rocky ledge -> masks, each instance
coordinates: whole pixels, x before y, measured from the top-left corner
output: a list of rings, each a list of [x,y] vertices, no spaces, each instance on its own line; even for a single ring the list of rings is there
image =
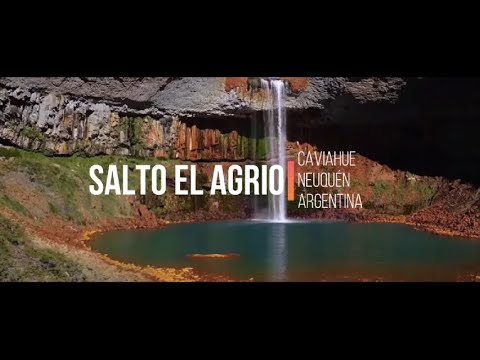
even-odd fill
[[[261,145],[254,146],[245,138],[251,135],[248,126],[262,108],[262,95],[255,78],[120,78],[0,78],[0,142],[28,150],[41,151],[54,155],[71,155],[75,153],[84,153],[88,155],[110,154],[151,156],[195,160],[242,160],[256,157]],[[406,81],[398,78],[372,78],[364,79],[342,78],[282,78],[289,83],[286,104],[287,110],[295,112],[335,113],[336,101],[343,105],[346,97],[357,104],[369,103],[395,103]],[[231,119],[234,123],[226,122],[225,118]]]
[[[52,93],[95,103],[102,103],[113,106],[112,111],[120,109],[126,112],[153,116],[172,115],[186,116],[191,115],[236,115],[259,110],[260,106],[255,97],[248,97],[249,90],[255,90],[255,78],[240,77],[236,78],[204,77],[177,78],[173,77],[141,78],[126,77],[84,78],[73,77],[63,78],[55,77],[39,78],[0,78],[0,85],[14,98],[28,100],[34,93],[45,94]],[[382,101],[395,102],[407,81],[400,78],[322,78],[318,77],[304,78],[282,77],[289,85],[286,106],[291,109],[325,108],[331,100],[342,95],[350,95],[359,102],[377,102]]]

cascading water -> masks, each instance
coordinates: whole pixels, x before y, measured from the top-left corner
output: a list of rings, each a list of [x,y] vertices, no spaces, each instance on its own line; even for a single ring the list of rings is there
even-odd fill
[[[285,83],[281,80],[267,80],[261,79],[261,88],[266,95],[266,100],[263,113],[265,132],[267,139],[267,162],[269,166],[276,164],[281,165],[286,171],[286,112],[284,104],[285,88]],[[268,194],[268,211],[267,220],[274,221],[282,222],[286,220],[286,199],[284,194],[278,195]],[[285,178],[280,179],[274,178],[275,184],[278,185],[278,181],[285,182]]]

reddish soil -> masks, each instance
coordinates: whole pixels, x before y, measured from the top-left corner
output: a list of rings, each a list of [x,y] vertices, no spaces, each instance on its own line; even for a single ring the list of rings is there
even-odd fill
[[[480,190],[471,185],[463,184],[456,182],[445,182],[438,192],[432,205],[426,208],[419,210],[410,217],[410,221],[420,227],[424,228],[428,231],[432,231],[432,229],[443,229],[455,236],[480,237]]]
[[[187,255],[188,258],[201,259],[231,259],[240,257],[240,255],[238,254],[233,253],[221,254],[216,253],[214,254],[191,254]]]

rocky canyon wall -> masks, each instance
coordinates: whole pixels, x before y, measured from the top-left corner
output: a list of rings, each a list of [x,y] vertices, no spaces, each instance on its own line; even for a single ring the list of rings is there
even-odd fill
[[[257,158],[265,153],[259,122],[263,99],[258,78],[56,78],[0,78],[0,142],[7,145],[13,145],[27,150],[40,151],[53,155],[71,155],[77,153],[89,155],[107,154],[149,156],[187,160],[225,160],[234,161]],[[359,103],[372,102],[395,102],[406,81],[396,78],[370,79],[325,78],[283,78],[289,83],[286,105],[290,112],[303,115],[296,121],[303,126],[328,121],[330,114],[335,114],[336,102],[347,95]]]
[[[188,160],[237,161],[260,158],[266,154],[262,131],[262,108],[264,99],[258,78],[182,78],[166,77],[162,78],[0,78],[0,143],[54,155],[71,155],[77,153],[89,155],[109,154],[147,156]],[[283,78],[287,83],[288,138],[291,142],[307,143],[325,149],[337,149],[356,150],[365,156],[396,169],[411,171],[423,175],[463,179],[480,184],[480,175],[475,165],[480,158],[476,137],[480,130],[480,80],[460,78],[312,78]]]

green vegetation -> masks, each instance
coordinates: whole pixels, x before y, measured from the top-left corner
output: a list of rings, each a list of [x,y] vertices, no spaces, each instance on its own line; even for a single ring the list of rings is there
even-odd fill
[[[394,181],[377,181],[370,184],[374,196],[363,203],[365,209],[372,209],[387,214],[401,214],[408,215],[419,209],[429,205],[437,192],[438,186],[435,179],[426,178],[423,178],[410,181],[406,179]]]
[[[437,184],[432,182],[433,181],[423,181],[419,182],[415,182],[414,187],[417,192],[424,201],[428,203],[432,200],[436,193],[438,189],[438,188]]]
[[[85,152],[86,151],[81,150],[82,151],[78,151],[73,154],[72,157],[77,157],[86,158],[90,156]]]
[[[374,196],[377,199],[384,193],[389,189],[390,185],[388,182],[382,181],[377,181],[375,182],[370,184],[371,187],[372,185]]]
[[[20,157],[21,155],[20,150],[19,150],[15,148],[0,147],[0,157],[4,157],[8,158],[11,157]]]
[[[28,126],[27,126],[23,128],[20,133],[24,136],[32,140],[44,141],[44,135],[38,130],[32,127]]]
[[[136,143],[131,146],[131,151],[134,156],[141,156],[143,153],[144,148],[142,144],[140,143]]]
[[[53,150],[49,149],[44,149],[42,153],[44,153],[42,154],[48,157],[52,157],[55,156],[55,152]]]
[[[213,200],[218,202],[219,206],[219,210],[220,209],[225,212],[229,213],[236,213],[240,211],[243,211],[244,205],[244,199],[242,196],[226,195],[214,195]]]
[[[238,134],[237,139],[237,158],[248,158],[248,139]]]
[[[257,139],[256,144],[256,159],[260,159],[258,160],[264,159],[266,158],[267,150],[267,140],[264,136],[264,138],[261,138]]]
[[[168,159],[174,159],[175,153],[174,154],[174,149],[173,147],[169,147],[167,151],[168,155]]]
[[[373,201],[367,201],[362,203],[364,209],[373,210],[375,209],[375,203],[374,205]]]
[[[60,214],[60,212],[58,208],[53,204],[50,202],[48,202],[49,210],[51,213],[56,215]]]
[[[407,215],[412,213],[431,204],[431,202],[437,192],[438,188],[437,180],[430,178],[422,178],[411,181],[401,178],[397,178],[390,181],[379,180],[366,184],[361,182],[357,179],[352,180],[351,192],[355,192],[360,194],[362,198],[362,204],[364,209],[371,210],[378,213],[394,215],[402,214]],[[300,194],[306,190],[295,185],[295,201],[287,202],[287,211],[292,214],[304,215],[322,211],[322,209],[298,208],[298,201]],[[327,192],[334,193],[341,192],[341,189],[309,188],[305,192],[312,194]]]
[[[186,196],[175,196],[173,188],[167,187],[166,192],[164,196],[156,196],[149,188],[146,195],[140,197],[140,202],[146,205],[147,208],[154,213],[157,218],[164,218],[169,212],[189,212],[201,210],[205,210],[208,208],[209,200],[209,195],[207,190],[204,190],[204,196],[194,196],[190,195]],[[201,188],[208,183],[208,176],[203,173],[197,172],[196,177],[197,188]]]
[[[21,214],[29,217],[31,216],[29,212],[22,204],[6,195],[7,194],[1,194],[0,197],[0,204],[9,208]]]
[[[243,136],[239,134],[238,133],[237,142],[237,158],[242,159],[246,159],[255,160],[256,158],[256,144],[257,140],[252,138]]]
[[[266,150],[267,139],[265,138],[253,139],[249,137],[241,136],[243,135],[238,134],[237,141],[237,158],[241,159],[258,160],[263,160],[266,158],[266,154],[267,148]]]
[[[143,128],[144,120],[151,121],[151,118],[147,117],[145,119],[140,117],[122,117],[120,120],[120,126],[126,131],[127,137],[131,145],[131,151],[135,156],[139,156],[143,155],[144,146],[142,142],[143,132]]]
[[[80,268],[77,264],[69,260],[61,254],[50,250],[37,248],[31,241],[27,240],[19,227],[0,215],[0,282],[27,281],[25,282],[40,281],[53,281],[57,282],[72,281],[84,281],[85,277]]]
[[[0,161],[0,205],[7,207],[22,215],[31,216],[29,209],[32,205],[26,197],[21,203],[6,188],[2,188],[2,176],[17,177],[23,181],[22,185],[44,197],[46,207],[42,216],[50,214],[56,215],[79,224],[83,224],[103,218],[131,216],[131,207],[126,196],[106,195],[94,196],[90,194],[88,186],[92,184],[89,173],[90,166],[96,164],[101,165],[105,170],[104,174],[98,176],[102,181],[106,181],[108,165],[115,164],[119,169],[120,181],[123,180],[121,168],[124,164],[129,166],[129,183],[131,188],[138,189],[140,183],[139,172],[134,170],[137,164],[148,164],[152,166],[156,164],[164,165],[169,178],[174,178],[174,166],[178,161],[162,161],[152,158],[144,159],[122,156],[109,156],[83,157],[81,153],[71,157],[47,157],[42,154],[7,148],[0,148],[4,155],[10,156],[15,155],[15,161]],[[34,205],[38,211],[38,204]]]

